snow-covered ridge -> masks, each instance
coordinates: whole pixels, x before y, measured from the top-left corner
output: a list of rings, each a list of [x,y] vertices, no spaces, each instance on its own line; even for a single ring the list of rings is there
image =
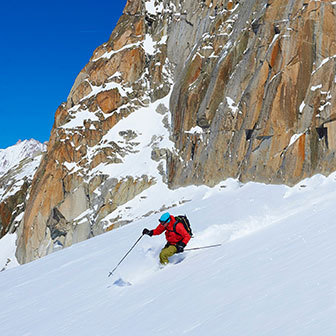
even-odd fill
[[[46,144],[43,144],[36,140],[30,139],[31,140],[18,141],[16,144],[5,149],[0,149],[0,177],[4,175],[12,168],[16,165],[22,160],[29,157],[33,157],[36,153],[46,151]]]

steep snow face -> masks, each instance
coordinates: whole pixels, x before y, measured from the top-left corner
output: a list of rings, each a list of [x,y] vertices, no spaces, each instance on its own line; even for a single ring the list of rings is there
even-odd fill
[[[158,255],[165,242],[163,235],[154,237],[144,236],[111,277],[107,277],[108,272],[116,265],[140,236],[144,227],[152,228],[156,226],[159,213],[60,251],[28,264],[0,273],[0,334],[8,336],[27,335],[75,336],[136,335],[167,335],[214,336],[224,335],[237,336],[314,336],[319,335],[334,336],[336,328],[335,316],[336,270],[335,225],[336,173],[326,178],[319,175],[303,181],[293,188],[250,183],[244,185],[234,180],[228,180],[213,188],[191,187],[176,190],[175,203],[179,204],[183,197],[191,201],[179,205],[171,212],[175,214],[187,214],[193,226],[194,236],[187,248],[222,243],[220,247],[186,252],[172,257],[173,264],[159,270]],[[163,188],[160,192],[149,195],[152,199],[165,196]],[[134,214],[143,212],[141,201],[138,199],[138,209],[133,209]],[[171,193],[167,198],[174,199]]]
[[[46,150],[46,145],[32,139],[19,142],[15,145],[0,151],[0,236],[1,240],[0,249],[0,271],[6,269],[13,267],[18,265],[15,255],[17,232],[19,227],[22,222],[27,199],[29,195],[30,191],[31,182],[35,173],[39,166],[42,156],[42,152]]]
[[[22,160],[29,157],[33,157],[37,152],[42,152],[46,150],[46,145],[39,142],[39,141],[32,139],[26,140],[17,142],[16,144],[5,149],[0,149],[0,177],[4,175],[12,168],[16,165]]]

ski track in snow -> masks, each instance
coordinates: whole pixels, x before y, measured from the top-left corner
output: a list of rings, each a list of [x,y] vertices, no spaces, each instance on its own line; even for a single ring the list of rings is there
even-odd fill
[[[144,236],[111,277],[106,277],[139,237],[144,227],[155,228],[160,214],[156,214],[123,227],[60,251],[39,260],[0,273],[0,334],[8,336],[29,335],[37,336],[52,335],[86,336],[115,335],[185,335],[200,336],[207,335],[292,336],[334,335],[336,328],[336,261],[335,244],[336,228],[333,222],[336,212],[336,173],[326,178],[319,175],[303,181],[293,188],[250,183],[243,185],[233,180],[225,181],[215,188],[186,188],[184,197],[193,200],[170,210],[174,214],[187,214],[191,221],[195,237],[188,243],[188,248],[221,243],[220,247],[186,252],[172,257],[172,263],[160,270],[158,256],[165,240],[163,235],[154,237]],[[182,196],[180,189],[176,195]]]

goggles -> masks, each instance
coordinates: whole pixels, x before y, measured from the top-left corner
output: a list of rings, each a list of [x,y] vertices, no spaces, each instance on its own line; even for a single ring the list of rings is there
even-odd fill
[[[165,225],[169,223],[170,219],[170,217],[165,221],[159,220],[160,224]]]

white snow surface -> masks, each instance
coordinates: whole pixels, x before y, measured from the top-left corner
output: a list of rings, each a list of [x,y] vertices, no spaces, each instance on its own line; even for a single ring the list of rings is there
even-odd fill
[[[16,144],[5,149],[0,149],[0,177],[7,173],[8,171],[16,165],[23,159],[29,157],[33,157],[35,153],[45,151],[46,149],[46,145],[39,142],[39,141],[32,139],[26,140],[17,142]]]
[[[105,139],[109,141],[116,141],[121,148],[125,146],[120,132],[128,130],[132,130],[137,136],[134,142],[136,143],[133,148],[133,153],[122,158],[123,164],[109,164],[101,163],[92,170],[92,174],[103,174],[120,179],[127,177],[127,176],[140,177],[145,174],[149,176],[155,177],[158,181],[162,179],[157,169],[158,163],[151,159],[152,150],[155,145],[159,148],[167,148],[174,151],[174,143],[169,138],[169,131],[164,127],[163,120],[163,116],[156,112],[158,105],[162,104],[169,107],[169,100],[170,94],[164,98],[159,100],[147,107],[143,107],[134,113],[132,113],[127,117],[121,120],[111,129],[107,133],[100,142],[104,142]],[[94,156],[97,147],[93,147],[89,152],[89,157]]]
[[[145,2],[145,7],[147,12],[153,15],[157,15],[159,13],[163,10],[163,4],[161,3],[156,3],[156,1],[154,0],[150,0]]]
[[[18,266],[19,265],[16,258],[15,254],[16,248],[16,243],[17,237],[15,233],[13,234],[8,234],[4,236],[4,237],[0,239],[0,271]]]
[[[55,253],[36,261],[0,273],[0,335],[13,336],[60,336],[146,335],[239,336],[334,336],[336,329],[336,228],[334,221],[336,214],[336,172],[328,177],[318,175],[303,181],[294,187],[268,185],[253,183],[242,184],[235,180],[230,179],[213,188],[191,186],[168,192],[162,183],[160,192],[146,195],[148,200],[164,202],[167,194],[169,204],[175,192],[176,207],[169,209],[172,214],[188,214],[195,234],[187,247],[191,248],[220,243],[220,247],[186,252],[172,257],[171,262],[184,261],[159,269],[158,255],[165,242],[164,236],[144,236],[124,260],[111,277],[106,277],[141,235],[143,228],[154,228],[158,223],[159,213]],[[132,217],[144,212],[139,198],[137,206],[132,208]],[[191,201],[180,204],[180,200]]]
[[[291,137],[288,147],[294,144],[303,134],[304,133],[298,133],[300,134],[295,134]]]

